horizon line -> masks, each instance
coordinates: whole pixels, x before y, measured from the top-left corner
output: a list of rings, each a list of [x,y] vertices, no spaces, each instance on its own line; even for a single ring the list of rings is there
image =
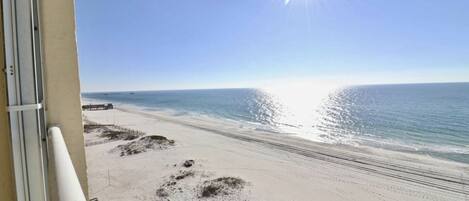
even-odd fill
[[[185,88],[163,89],[143,89],[129,90],[125,90],[95,91],[83,91],[79,92],[82,94],[87,93],[114,93],[135,92],[141,92],[162,91],[179,91],[200,90],[213,90],[234,89],[262,89],[262,87],[223,87],[221,88]],[[376,83],[360,84],[356,84],[342,85],[345,86],[372,86],[391,85],[406,85],[417,84],[415,85],[422,84],[469,84],[469,81],[460,81],[448,82],[444,81],[446,82],[423,82],[391,83]]]

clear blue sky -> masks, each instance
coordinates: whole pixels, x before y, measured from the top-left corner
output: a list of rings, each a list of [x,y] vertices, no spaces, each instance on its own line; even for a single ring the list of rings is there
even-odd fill
[[[196,88],[253,87],[296,80],[347,80],[351,83],[451,82],[456,81],[469,81],[469,0],[289,0],[97,0],[76,0],[77,30],[80,71],[83,91],[107,91]]]

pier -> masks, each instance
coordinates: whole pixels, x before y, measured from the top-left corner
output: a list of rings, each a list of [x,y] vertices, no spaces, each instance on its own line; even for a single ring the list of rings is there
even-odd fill
[[[112,103],[109,103],[105,104],[92,104],[82,105],[82,110],[94,111],[97,110],[109,110],[114,108],[113,104]]]

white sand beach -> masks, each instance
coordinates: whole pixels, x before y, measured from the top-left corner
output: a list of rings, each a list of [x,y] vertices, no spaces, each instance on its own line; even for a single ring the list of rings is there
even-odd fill
[[[414,155],[363,147],[342,146],[318,143],[291,136],[277,135],[242,127],[236,124],[185,117],[168,115],[162,112],[146,111],[135,108],[120,108],[103,111],[84,111],[86,120],[101,124],[111,124],[143,132],[145,136],[158,135],[174,140],[174,144],[169,144],[137,154],[123,155],[115,148],[139,139],[125,140],[104,140],[101,136],[101,129],[95,129],[85,134],[90,198],[97,198],[101,201],[180,200],[241,200],[264,201],[347,201],[351,200],[362,201],[417,201],[421,200],[442,201],[458,201],[469,200],[469,165]],[[220,191],[215,195],[202,196],[202,188],[224,177],[242,179],[233,188]],[[182,164],[187,160],[193,160],[193,165],[187,168]]]

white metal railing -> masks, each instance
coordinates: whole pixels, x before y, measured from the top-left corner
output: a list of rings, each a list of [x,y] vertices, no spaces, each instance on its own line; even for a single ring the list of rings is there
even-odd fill
[[[56,177],[57,185],[58,196],[60,201],[86,201],[85,197],[70,157],[60,129],[61,128],[55,127],[50,127],[48,131],[49,136],[52,147],[52,152],[54,161]]]

